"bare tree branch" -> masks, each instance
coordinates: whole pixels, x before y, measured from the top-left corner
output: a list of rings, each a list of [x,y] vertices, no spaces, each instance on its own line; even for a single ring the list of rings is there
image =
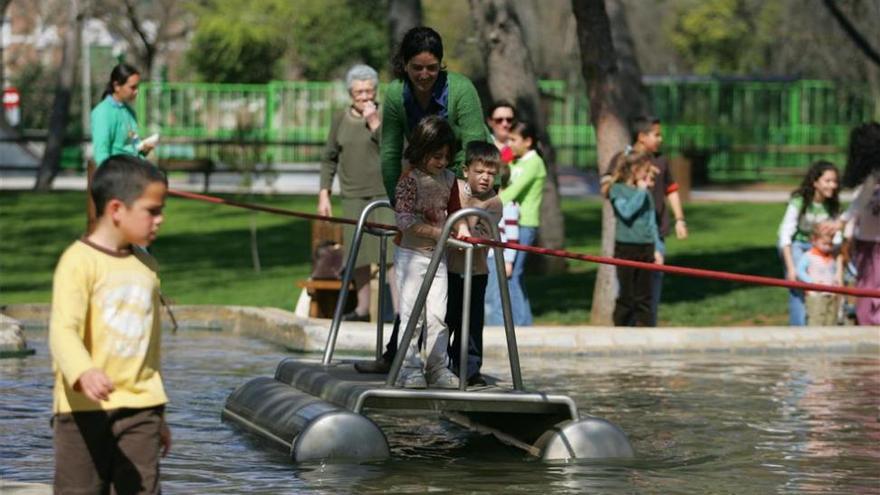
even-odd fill
[[[871,61],[880,67],[880,55],[861,34],[838,7],[834,0],[822,0],[828,10],[852,41]]]

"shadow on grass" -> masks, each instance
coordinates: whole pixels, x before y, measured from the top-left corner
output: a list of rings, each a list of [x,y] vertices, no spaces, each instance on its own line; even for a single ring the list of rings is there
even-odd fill
[[[681,266],[776,278],[781,277],[781,262],[774,247],[750,247],[726,252],[708,253],[680,254],[669,259],[669,264]],[[696,301],[724,294],[755,285],[736,282],[703,278],[664,274],[663,301],[672,302]]]
[[[252,265],[250,244],[251,236],[248,227],[202,233],[186,233],[161,235],[151,247],[151,251],[159,259],[163,266],[169,269],[185,271],[187,267],[238,269],[249,269]],[[308,243],[301,240],[310,238],[310,225],[306,222],[291,222],[283,225],[263,226],[257,228],[257,239],[261,264],[265,267],[310,263],[311,257]]]
[[[526,284],[533,311],[537,315],[555,312],[566,312],[578,307],[588,311],[592,303],[592,294],[596,277],[596,265],[591,264],[587,270],[570,264],[570,272],[562,275],[530,276],[526,277]],[[670,258],[669,263],[674,265],[772,277],[780,277],[780,262],[774,247],[765,248],[749,248],[717,253],[702,253],[678,255]],[[727,281],[665,274],[662,299],[664,303],[693,302],[728,294],[753,285]]]

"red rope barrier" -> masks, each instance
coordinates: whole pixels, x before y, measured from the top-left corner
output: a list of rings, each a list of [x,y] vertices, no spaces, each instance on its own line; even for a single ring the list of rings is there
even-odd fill
[[[769,277],[668,265],[664,265],[577,253],[561,250],[522,245],[510,242],[501,242],[489,239],[470,237],[464,237],[458,239],[472,244],[512,249],[536,254],[559,257],[609,265],[624,266],[694,277],[790,288],[855,296],[860,297],[880,298],[880,290],[817,284],[793,281]],[[247,209],[300,218],[356,225],[357,220],[331,217],[251,204],[205,195],[169,189],[169,195]],[[366,226],[387,230],[398,230],[396,226],[371,222],[367,222]]]

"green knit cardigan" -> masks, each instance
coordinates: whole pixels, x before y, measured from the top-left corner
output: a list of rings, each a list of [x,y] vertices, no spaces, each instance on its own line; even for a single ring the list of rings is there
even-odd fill
[[[467,143],[474,141],[490,142],[489,132],[484,122],[481,103],[473,83],[465,76],[452,72],[447,72],[448,90],[448,120],[455,134],[457,151],[451,169],[457,176],[461,176],[460,168],[464,160],[464,149]],[[411,130],[407,122],[406,112],[403,101],[403,81],[396,80],[387,87],[383,100],[382,135],[380,155],[383,180],[388,197],[394,199],[396,185],[401,173],[404,142],[405,136],[409,136]]]

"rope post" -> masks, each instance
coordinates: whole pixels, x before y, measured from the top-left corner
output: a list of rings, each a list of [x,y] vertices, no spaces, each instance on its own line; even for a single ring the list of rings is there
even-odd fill
[[[96,167],[94,160],[89,159],[87,163],[86,170],[87,179],[86,194],[87,225],[86,234],[87,235],[91,234],[95,228],[96,220],[96,206],[93,200],[91,192],[92,180]]]

